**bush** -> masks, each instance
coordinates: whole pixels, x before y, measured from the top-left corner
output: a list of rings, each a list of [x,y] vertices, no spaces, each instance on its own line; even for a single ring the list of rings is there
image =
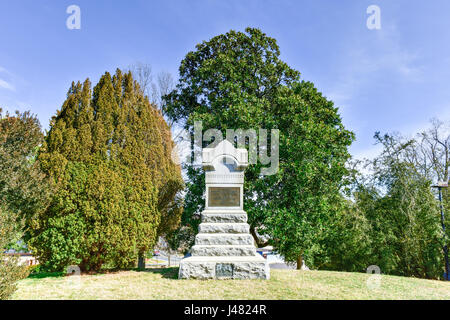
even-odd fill
[[[1,260],[0,265],[0,300],[4,300],[9,299],[17,288],[17,281],[27,277],[29,273],[28,267],[19,264],[19,259],[17,256],[13,256],[13,257],[2,254],[0,257]]]
[[[43,138],[39,123],[36,118],[28,112],[22,113],[17,112],[12,117],[8,112],[4,116],[0,108],[0,299],[8,299],[13,293],[16,288],[16,282],[28,275],[28,267],[19,265],[19,260],[17,256],[13,257],[3,254],[6,248],[13,246],[22,238],[24,224],[32,219],[35,214],[45,206],[48,193],[48,186],[36,160],[36,151]]]

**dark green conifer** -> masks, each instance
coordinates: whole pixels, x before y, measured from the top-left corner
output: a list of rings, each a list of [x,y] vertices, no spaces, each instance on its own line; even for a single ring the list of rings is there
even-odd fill
[[[111,267],[125,268],[134,266],[138,255],[152,248],[161,232],[160,227],[170,221],[179,222],[180,210],[168,210],[182,186],[180,168],[171,161],[172,142],[169,128],[158,111],[153,108],[129,73],[124,74],[118,69],[113,77],[106,71],[92,91],[89,80],[72,84],[62,108],[51,121],[51,127],[39,156],[43,168],[57,184],[57,191],[49,208],[36,219],[32,229],[33,236],[30,242],[41,262],[48,268],[61,269],[70,264],[79,264],[82,270],[98,270],[105,264]]]

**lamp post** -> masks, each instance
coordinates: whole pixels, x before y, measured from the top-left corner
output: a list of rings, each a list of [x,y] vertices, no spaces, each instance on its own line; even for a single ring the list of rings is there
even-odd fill
[[[448,186],[448,182],[439,182],[435,185],[432,185],[432,187],[437,188],[439,193],[440,210],[441,214],[441,225],[443,230],[444,244],[444,249],[443,247],[444,252],[445,262],[445,278],[446,280],[450,280],[449,275],[449,268],[448,249],[446,239],[445,220],[443,207],[442,202],[442,188],[447,188]]]

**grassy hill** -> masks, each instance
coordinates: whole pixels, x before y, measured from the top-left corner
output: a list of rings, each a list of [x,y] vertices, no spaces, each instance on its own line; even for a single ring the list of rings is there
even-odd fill
[[[189,300],[202,299],[450,299],[450,282],[381,275],[380,284],[378,288],[369,289],[366,282],[370,275],[362,273],[355,273],[319,271],[271,270],[271,279],[267,281],[261,280],[177,280],[177,268],[165,268],[163,269],[148,269],[144,271],[124,271],[93,275],[83,275],[77,279],[72,277],[49,275],[35,275],[21,281],[13,299],[185,299]]]

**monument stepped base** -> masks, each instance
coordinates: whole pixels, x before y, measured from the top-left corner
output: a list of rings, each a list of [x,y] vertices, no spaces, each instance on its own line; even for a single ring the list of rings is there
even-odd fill
[[[193,256],[183,259],[179,271],[179,279],[263,279],[268,280],[270,277],[270,273],[269,266],[264,258],[258,254],[254,256],[244,256],[240,257],[234,256]],[[216,270],[221,273],[220,275],[216,274]]]
[[[196,235],[195,244],[191,249],[192,256],[182,259],[180,264],[179,275],[180,279],[270,279],[270,271],[266,260],[260,255],[256,251],[253,238],[249,232],[249,226],[247,223],[247,214],[242,210],[206,210],[202,212],[202,222],[199,226],[200,233]]]

